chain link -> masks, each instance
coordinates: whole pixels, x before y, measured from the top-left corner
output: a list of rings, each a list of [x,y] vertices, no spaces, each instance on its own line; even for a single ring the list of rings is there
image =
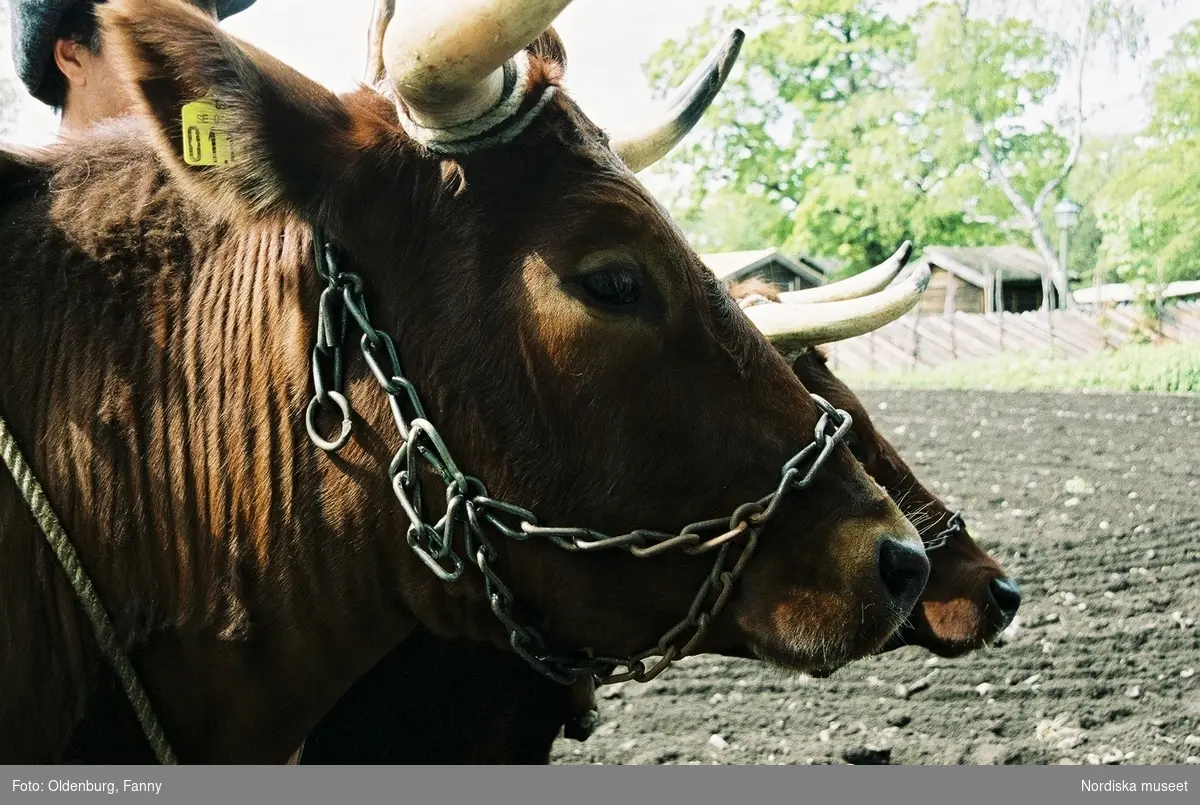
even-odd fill
[[[344,369],[342,349],[347,329],[346,308],[341,303],[343,276],[336,269],[331,258],[329,245],[319,238],[313,238],[315,267],[327,286],[320,296],[316,341],[311,355],[312,373],[315,392],[306,412],[306,428],[313,442],[326,451],[337,451],[348,442],[352,428],[352,413],[350,405],[344,394]],[[338,436],[331,441],[321,436],[316,423],[318,410],[337,411],[342,416],[342,427]]]
[[[392,337],[372,325],[363,295],[363,280],[353,273],[338,271],[332,248],[314,231],[318,272],[325,281],[312,364],[315,393],[308,410],[309,435],[320,448],[336,453],[349,438],[350,407],[342,394],[343,374],[341,351],[349,316],[363,333],[359,346],[364,359],[387,398],[402,443],[387,469],[392,488],[409,522],[405,540],[417,556],[443,581],[454,582],[461,577],[467,562],[453,551],[456,538],[461,540],[466,558],[483,574],[484,591],[492,611],[508,632],[511,648],[539,672],[564,685],[588,674],[600,684],[653,679],[678,659],[695,651],[722,610],[757,546],[761,529],[775,516],[785,495],[806,488],[853,423],[849,414],[812,395],[821,412],[812,441],[783,465],[779,482],[771,494],[738,507],[730,517],[695,522],[674,533],[643,529],[615,536],[585,528],[542,525],[530,510],[490,497],[482,480],[461,472],[437,428],[428,420],[415,388],[405,376]],[[583,553],[620,548],[641,559],[678,549],[689,555],[713,554],[713,563],[684,617],[661,637],[654,647],[628,657],[551,654],[541,633],[516,618],[516,597],[494,569],[499,556],[488,536],[489,529],[513,540],[543,539],[566,551]],[[432,469],[445,486],[446,512],[432,525],[426,517],[420,481],[421,466]],[[330,442],[315,432],[314,412],[332,402],[345,415],[342,434]]]
[[[965,523],[961,515],[961,511],[956,511],[950,517],[945,528],[937,534],[924,543],[924,547],[927,552],[945,546],[950,539],[955,537],[960,534],[965,530]]]

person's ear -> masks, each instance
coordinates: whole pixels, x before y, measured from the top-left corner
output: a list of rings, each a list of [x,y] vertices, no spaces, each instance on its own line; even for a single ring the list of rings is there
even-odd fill
[[[83,44],[68,39],[57,39],[54,44],[54,60],[59,70],[71,84],[78,84],[86,81],[87,59],[92,55]]]

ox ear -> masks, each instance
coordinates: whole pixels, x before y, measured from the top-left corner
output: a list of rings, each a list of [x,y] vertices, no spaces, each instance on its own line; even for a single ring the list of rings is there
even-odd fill
[[[120,73],[132,84],[137,104],[152,123],[160,153],[176,174],[228,212],[247,209],[256,214],[297,213],[321,221],[334,200],[334,180],[359,150],[347,105],[336,95],[269,55],[228,34],[191,4],[173,0],[114,0],[97,6],[107,45],[112,49]],[[214,126],[210,117],[197,120],[197,110],[214,109],[220,118]],[[189,106],[189,126],[184,125],[185,106]]]

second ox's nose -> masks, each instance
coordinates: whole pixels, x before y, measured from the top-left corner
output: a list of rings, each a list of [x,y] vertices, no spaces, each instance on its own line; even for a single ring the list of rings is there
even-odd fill
[[[885,587],[896,605],[908,612],[914,607],[928,580],[930,569],[930,563],[924,552],[918,545],[885,537],[879,544],[879,571]]]
[[[1022,600],[1022,596],[1018,585],[1012,579],[1005,577],[993,579],[990,584],[990,590],[992,597],[1003,617],[1003,621],[1005,628],[1011,623],[1017,612]]]

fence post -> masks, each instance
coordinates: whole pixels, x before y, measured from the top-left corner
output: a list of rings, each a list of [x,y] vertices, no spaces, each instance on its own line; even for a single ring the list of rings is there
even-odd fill
[[[911,315],[913,323],[912,354],[912,362],[909,370],[915,370],[919,364],[919,333],[920,311],[920,305],[918,304]]]
[[[1155,303],[1158,340],[1162,342],[1163,336],[1163,319],[1165,311],[1164,304],[1164,273],[1161,257],[1156,259],[1157,269],[1156,298]]]
[[[1098,263],[1094,269],[1095,308],[1096,320],[1101,334],[1101,352],[1105,351],[1109,348],[1108,329],[1108,309],[1103,298],[1103,292],[1105,273]]]
[[[1053,318],[1053,311],[1052,306],[1047,308],[1046,313],[1048,330],[1049,332],[1049,341],[1050,357],[1052,360],[1056,358],[1055,341]]]
[[[957,317],[953,311],[949,312],[950,320],[950,337],[951,355],[952,361],[957,360],[956,337],[956,329]]]

